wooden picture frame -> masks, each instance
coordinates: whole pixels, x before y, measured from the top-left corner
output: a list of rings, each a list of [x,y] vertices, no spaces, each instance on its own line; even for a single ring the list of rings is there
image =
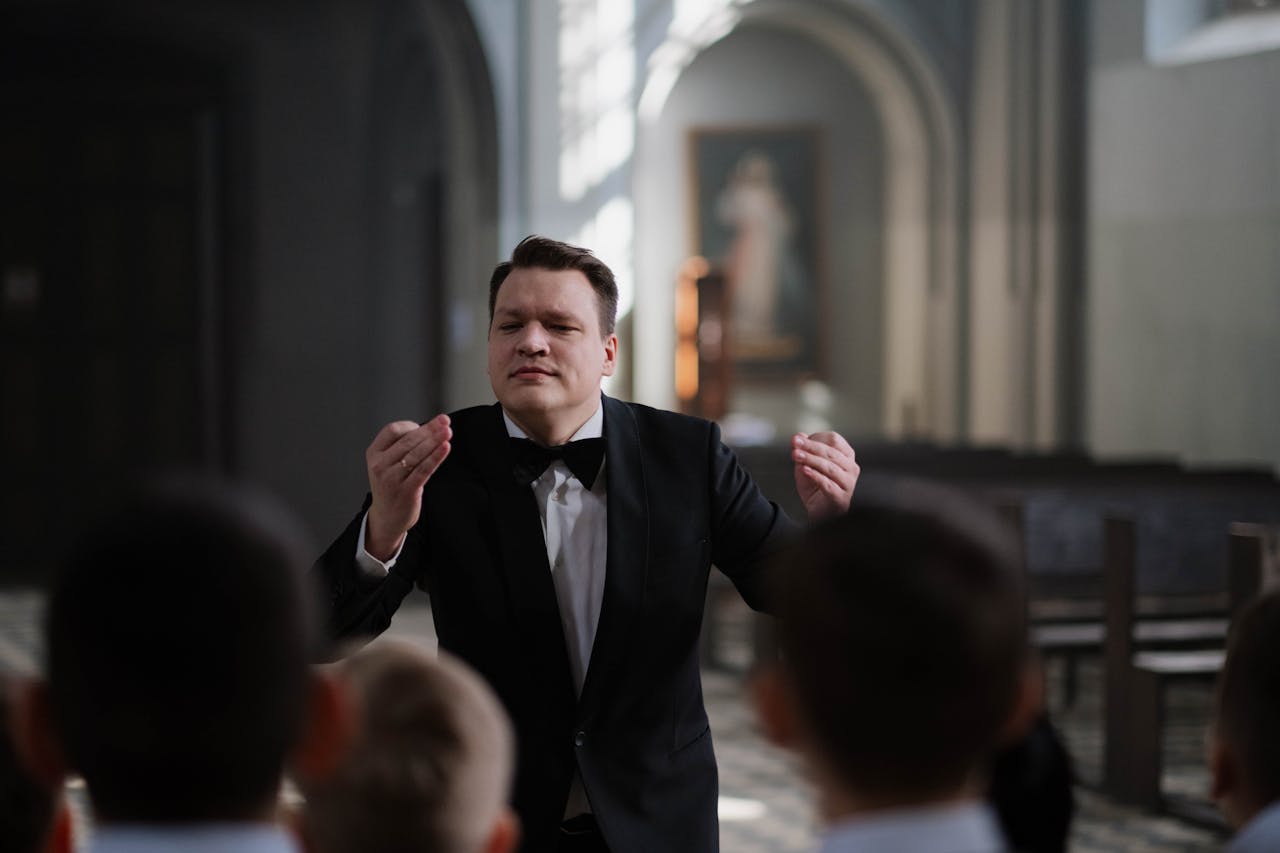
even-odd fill
[[[822,375],[822,308],[824,301],[820,215],[822,154],[820,130],[814,125],[716,128],[698,127],[689,130],[688,143],[692,196],[692,253],[704,258],[726,278],[723,340],[736,382],[746,384],[777,381],[797,381]]]

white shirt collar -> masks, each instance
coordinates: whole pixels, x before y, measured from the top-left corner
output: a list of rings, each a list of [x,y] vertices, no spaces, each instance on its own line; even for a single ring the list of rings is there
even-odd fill
[[[300,847],[284,829],[276,825],[261,823],[211,823],[182,826],[160,826],[141,824],[116,824],[95,826],[86,853],[171,853],[179,850],[185,853],[299,853]]]
[[[1242,827],[1226,848],[1227,853],[1258,853],[1275,850],[1280,837],[1280,801],[1264,809]]]
[[[969,802],[932,808],[905,809],[873,813],[846,819],[829,827],[824,834],[820,853],[868,853],[872,851],[909,850],[925,853],[996,853],[1007,849],[993,812],[981,802]]]
[[[571,436],[570,440],[597,438],[601,437],[603,433],[603,406],[601,403],[597,408],[592,416]],[[504,408],[502,412],[508,435],[515,438],[528,438],[527,433],[519,427]]]

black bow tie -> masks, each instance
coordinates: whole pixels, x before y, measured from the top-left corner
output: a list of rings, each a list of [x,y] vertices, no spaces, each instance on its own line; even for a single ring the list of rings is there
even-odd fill
[[[515,455],[514,478],[522,485],[528,485],[541,476],[552,462],[562,458],[571,472],[590,491],[601,466],[604,454],[604,438],[583,439],[552,447],[544,447],[526,438],[511,437],[510,442]]]

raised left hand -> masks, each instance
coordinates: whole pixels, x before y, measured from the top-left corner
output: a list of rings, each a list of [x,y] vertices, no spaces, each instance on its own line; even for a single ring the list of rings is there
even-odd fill
[[[840,434],[828,431],[810,434],[798,433],[792,437],[792,455],[796,488],[810,519],[814,521],[847,511],[860,471],[853,449]]]

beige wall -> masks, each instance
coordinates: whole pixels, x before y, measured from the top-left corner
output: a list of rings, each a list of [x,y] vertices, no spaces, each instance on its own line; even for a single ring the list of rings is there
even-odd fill
[[[1263,463],[1280,468],[1280,97],[1280,51],[1173,66],[1156,66],[1145,59],[1142,28],[1147,4],[1132,0],[1094,4],[1095,53],[1091,65],[1088,212],[1088,308],[1086,318],[1087,437],[1090,448],[1099,454],[1172,453],[1194,463]]]

